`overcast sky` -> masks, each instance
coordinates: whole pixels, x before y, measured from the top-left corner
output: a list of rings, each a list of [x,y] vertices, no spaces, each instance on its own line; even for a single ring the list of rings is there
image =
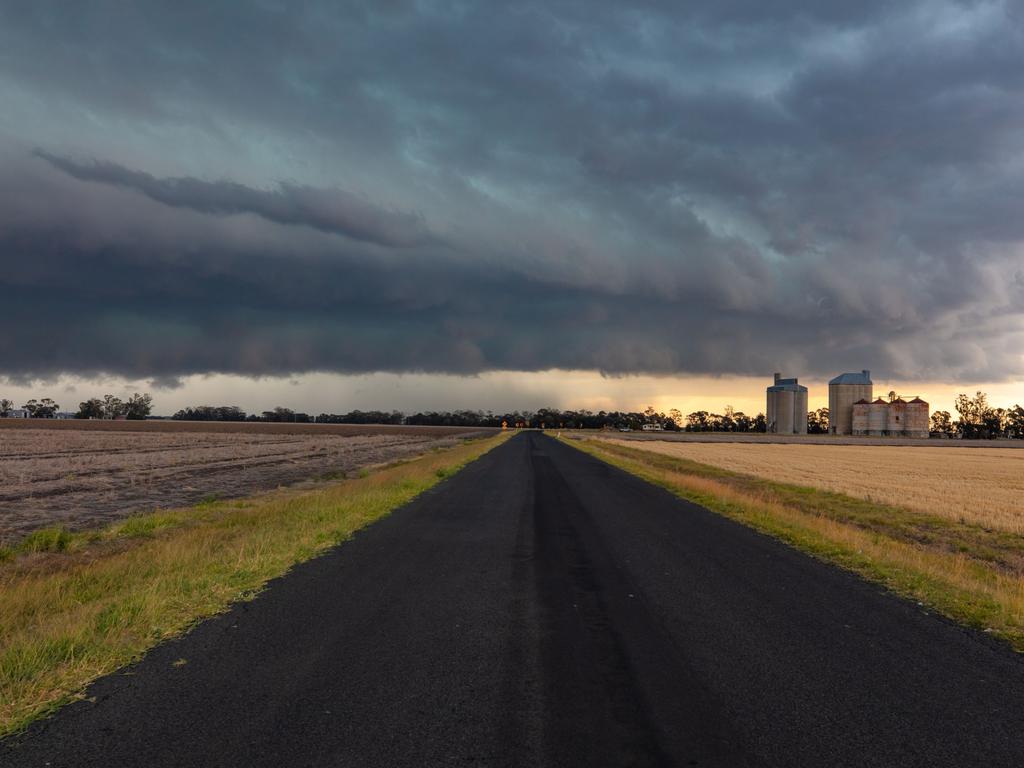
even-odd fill
[[[244,376],[298,384],[328,403],[331,387],[345,387],[346,407],[359,407],[360,374],[417,374],[418,392],[474,392],[472,406],[516,407],[507,389],[524,380],[567,402],[583,374],[630,401],[627,373],[668,377],[675,388],[714,377],[768,377],[776,370],[818,381],[843,370],[871,369],[884,380],[1023,392],[1024,315],[1024,5],[1013,2],[766,0],[498,2],[77,2],[0,0],[0,376],[20,392],[31,382],[145,381],[180,399],[231,400]],[[424,407],[405,387],[392,407]]]

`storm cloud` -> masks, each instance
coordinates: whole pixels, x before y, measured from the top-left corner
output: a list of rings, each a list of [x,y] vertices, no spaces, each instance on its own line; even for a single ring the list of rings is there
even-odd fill
[[[783,369],[814,376],[867,366],[885,376],[953,381],[1024,378],[1024,17],[1011,2],[722,2],[372,3],[58,3],[0,3],[0,318],[0,375],[20,377],[105,373],[170,382],[188,374],[407,371],[466,373],[494,370],[586,369],[607,372],[760,374]]]

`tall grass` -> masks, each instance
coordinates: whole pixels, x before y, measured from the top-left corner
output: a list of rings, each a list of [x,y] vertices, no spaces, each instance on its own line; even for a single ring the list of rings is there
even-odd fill
[[[180,634],[198,620],[222,611],[234,601],[252,598],[268,580],[349,537],[355,531],[405,503],[497,445],[503,436],[467,443],[313,491],[284,490],[229,502],[211,501],[194,508],[135,517],[89,534],[73,534],[57,529],[36,533],[0,562],[0,736],[17,731],[33,719],[78,696],[89,681],[125,665],[162,640]]]
[[[895,592],[918,601],[955,620],[1004,638],[1018,651],[1024,651],[1024,561],[1019,557],[1024,541],[1018,536],[866,501],[831,492],[768,481],[687,460],[597,440],[565,440],[568,444],[669,490],[679,496],[780,539],[797,548],[880,583]]]

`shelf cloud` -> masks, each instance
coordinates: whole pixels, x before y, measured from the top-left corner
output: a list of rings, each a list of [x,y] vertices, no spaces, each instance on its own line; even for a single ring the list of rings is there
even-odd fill
[[[586,369],[609,373],[754,374],[783,370],[820,377],[844,368],[870,368],[883,376],[958,381],[1024,378],[1024,83],[1024,17],[1010,2],[693,2],[424,3],[402,2],[207,5],[40,2],[0,11],[0,328],[0,375],[15,378],[104,373],[174,383],[191,374],[407,371],[470,374],[491,370]]]

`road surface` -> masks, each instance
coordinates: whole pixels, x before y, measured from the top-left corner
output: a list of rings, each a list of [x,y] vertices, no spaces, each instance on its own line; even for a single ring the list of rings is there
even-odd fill
[[[518,766],[1019,766],[1024,764],[1024,660],[980,633],[962,629],[849,574],[827,566],[536,433],[514,437],[454,477],[329,553],[274,581],[263,595],[156,649],[129,672],[102,679],[88,692],[96,701],[76,703],[0,748],[0,765],[9,766]]]

